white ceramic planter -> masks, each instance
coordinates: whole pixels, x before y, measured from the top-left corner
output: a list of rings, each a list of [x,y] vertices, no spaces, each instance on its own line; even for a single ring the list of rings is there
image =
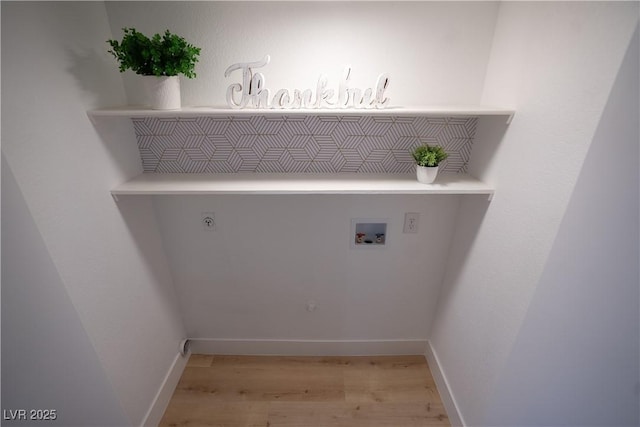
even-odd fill
[[[181,108],[180,81],[178,76],[163,76],[159,77],[155,76],[144,76],[144,82],[149,104],[152,109],[157,110],[173,110]]]
[[[417,179],[420,183],[429,184],[433,183],[437,176],[439,167],[438,166],[432,167],[425,167],[417,165],[416,166]]]

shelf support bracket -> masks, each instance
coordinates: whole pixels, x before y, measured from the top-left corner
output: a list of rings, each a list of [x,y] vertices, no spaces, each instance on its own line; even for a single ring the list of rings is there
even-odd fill
[[[509,114],[507,118],[506,123],[508,125],[512,122],[513,116],[514,118],[515,113],[510,113],[512,114]]]
[[[119,199],[118,200],[118,195],[113,193],[111,193],[111,195],[115,202],[118,203]]]
[[[96,126],[96,119],[94,115],[93,115],[91,111],[88,111],[87,114],[88,117],[93,126]]]

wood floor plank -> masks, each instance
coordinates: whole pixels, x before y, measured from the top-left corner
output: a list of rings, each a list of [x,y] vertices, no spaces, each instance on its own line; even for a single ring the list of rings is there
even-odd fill
[[[189,359],[186,366],[189,367],[211,367],[213,361],[214,355],[208,355],[192,354]]]
[[[439,397],[434,381],[423,357],[419,356],[404,357],[400,358],[394,357],[374,357],[354,362],[352,367],[344,372],[345,384],[345,396],[347,401],[355,403],[392,402],[428,402]]]
[[[329,401],[344,401],[343,377],[342,372],[338,369],[314,363],[301,364],[297,361],[292,363],[285,361],[276,365],[269,363],[258,362],[255,366],[243,359],[239,364],[232,363],[214,364],[208,369],[186,367],[176,390],[177,393],[206,394],[219,400],[240,401],[276,401],[280,400]]]
[[[383,403],[379,404],[360,404],[350,411],[350,417],[339,427],[399,427],[450,426],[449,421],[445,411],[441,403],[437,404],[426,403]]]
[[[207,396],[200,395],[194,396],[174,395],[160,423],[162,427],[194,426],[239,427],[265,427],[268,423],[269,402],[230,402],[211,399]]]
[[[160,425],[164,426],[291,427],[383,427],[446,426],[450,425],[424,356],[326,357],[220,356],[192,355],[182,376]]]
[[[269,427],[280,427],[327,426],[343,426],[345,422],[350,418],[349,409],[344,402],[273,402],[270,404],[268,416]]]

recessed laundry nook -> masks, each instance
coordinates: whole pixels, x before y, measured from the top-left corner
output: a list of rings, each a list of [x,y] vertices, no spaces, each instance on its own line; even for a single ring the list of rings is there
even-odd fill
[[[503,2],[127,1],[1,2],[2,83],[2,425],[229,426],[357,426],[638,425],[640,421],[640,298],[639,5],[635,2]]]

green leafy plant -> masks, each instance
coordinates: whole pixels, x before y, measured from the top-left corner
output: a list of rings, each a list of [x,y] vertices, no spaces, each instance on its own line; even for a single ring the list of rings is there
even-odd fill
[[[430,167],[435,167],[439,165],[439,163],[446,159],[448,155],[442,147],[436,145],[432,146],[425,144],[417,147],[412,151],[412,155],[416,162],[419,166]]]
[[[184,38],[173,34],[166,30],[163,35],[155,34],[151,39],[132,28],[123,28],[124,34],[121,42],[112,39],[106,42],[112,47],[109,51],[120,63],[119,68],[120,72],[130,69],[137,74],[155,76],[174,76],[181,74],[189,78],[194,78],[196,74],[194,70],[201,49],[186,42]]]

